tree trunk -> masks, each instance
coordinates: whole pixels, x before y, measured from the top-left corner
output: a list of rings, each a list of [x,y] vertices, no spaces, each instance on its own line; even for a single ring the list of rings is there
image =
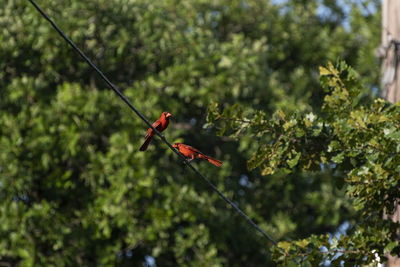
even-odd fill
[[[384,57],[383,64],[382,92],[385,99],[393,103],[396,103],[400,101],[400,0],[383,0],[382,11],[382,44],[381,49]],[[396,222],[400,222],[400,205],[397,204],[393,215],[384,214],[385,219],[389,218]],[[400,258],[389,255],[385,255],[388,257],[387,267],[400,267]]]

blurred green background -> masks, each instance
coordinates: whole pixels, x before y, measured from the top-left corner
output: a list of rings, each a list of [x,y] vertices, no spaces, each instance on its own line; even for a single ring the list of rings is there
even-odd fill
[[[185,170],[180,160],[156,137],[145,154],[138,151],[147,127],[104,83],[46,22],[27,0],[5,0],[0,12],[0,174],[0,263],[45,266],[264,266],[270,265],[270,243],[257,233],[201,180],[189,170]],[[324,93],[318,82],[318,66],[341,58],[361,74],[370,94],[377,94],[381,66],[373,54],[380,42],[380,1],[356,0],[282,0],[148,1],[142,0],[36,1],[148,119],[154,122],[164,110],[175,115],[165,135],[172,142],[181,141],[225,162],[220,169],[205,162],[194,163],[204,174],[277,240],[302,238],[312,234],[335,232],[342,223],[354,220],[355,214],[350,201],[335,185],[335,173],[296,173],[261,176],[259,171],[247,171],[246,161],[258,146],[255,138],[246,135],[237,140],[226,137],[217,137],[213,128],[205,127],[208,103],[214,101],[226,106],[237,104],[271,114],[278,109],[298,112],[319,109]]]

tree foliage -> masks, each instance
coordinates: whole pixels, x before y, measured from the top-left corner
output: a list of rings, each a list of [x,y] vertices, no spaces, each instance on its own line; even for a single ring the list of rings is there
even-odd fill
[[[399,129],[400,109],[398,104],[393,105],[378,98],[374,100],[365,97],[362,86],[353,69],[342,62],[335,68],[331,63],[326,67],[320,67],[321,85],[328,93],[325,97],[321,116],[314,113],[302,114],[286,114],[278,110],[272,118],[260,112],[245,116],[239,107],[232,107],[220,113],[216,104],[210,106],[208,119],[210,123],[222,121],[221,127],[229,127],[238,138],[244,131],[258,135],[258,149],[248,161],[248,169],[260,169],[262,175],[271,175],[279,170],[289,173],[298,169],[322,173],[327,170],[337,173],[335,177],[338,187],[344,187],[360,217],[356,225],[345,234],[331,238],[327,235],[315,236],[291,242],[281,242],[273,251],[273,257],[276,261],[287,264],[293,260],[314,266],[325,259],[332,260],[333,266],[340,266],[342,260],[349,266],[376,263],[376,255],[383,259],[384,253],[400,254],[400,247],[396,238],[400,225],[382,217],[385,211],[393,215],[394,205],[398,202],[400,179],[400,144],[400,133]]]
[[[47,265],[67,266],[76,265],[141,265],[151,256],[159,266],[194,265],[264,266],[271,263],[270,245],[263,239],[192,173],[185,170],[180,162],[156,139],[145,154],[137,151],[147,128],[104,84],[26,0],[5,0],[0,11],[0,202],[0,261],[24,266]],[[379,41],[379,11],[367,14],[363,8],[350,1],[351,13],[347,14],[332,1],[283,1],[277,4],[266,0],[230,1],[149,1],[145,0],[45,1],[37,1],[66,33],[102,70],[150,120],[155,120],[165,109],[173,114],[174,118],[165,134],[170,141],[182,141],[224,161],[221,170],[199,162],[202,172],[277,240],[305,238],[313,233],[320,234],[335,230],[340,223],[355,218],[351,202],[343,197],[344,190],[335,187],[335,173],[312,174],[299,172],[277,173],[266,180],[258,172],[247,170],[246,161],[257,144],[250,134],[237,141],[231,138],[218,138],[212,129],[204,126],[207,107],[211,100],[229,105],[235,104],[260,110],[259,120],[264,120],[279,108],[285,111],[308,111],[323,99],[316,72],[318,65],[342,57],[364,75],[370,87],[377,85],[379,71],[373,57],[373,50]],[[330,12],[329,16],[320,15],[320,9]],[[294,153],[291,165],[296,166]],[[299,164],[306,160],[299,156]]]

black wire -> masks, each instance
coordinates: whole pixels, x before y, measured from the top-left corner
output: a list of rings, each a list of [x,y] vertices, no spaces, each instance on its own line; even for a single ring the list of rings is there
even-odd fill
[[[49,17],[35,2],[34,0],[29,0],[33,5],[40,13],[53,27],[79,54],[103,79],[120,98],[153,130],[168,146],[169,148],[185,161],[185,163],[207,183],[208,183],[213,190],[223,199],[230,205],[252,225],[256,229],[265,237],[268,239],[276,246],[277,242],[260,228],[256,223],[252,220],[238,207],[221,192],[216,186],[199,171],[177,150],[173,147],[165,137],[154,127],[152,125],[130,102],[92,62],[63,32]]]

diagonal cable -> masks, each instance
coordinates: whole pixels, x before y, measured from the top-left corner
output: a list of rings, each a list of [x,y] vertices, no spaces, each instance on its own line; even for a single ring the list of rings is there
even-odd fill
[[[270,236],[266,233],[252,220],[236,205],[229,199],[207,178],[190,163],[179,151],[175,149],[167,139],[148,121],[146,117],[139,112],[130,102],[113,84],[101,71],[64,33],[50,18],[36,3],[34,0],[29,0],[32,4],[39,12],[53,27],[65,40],[68,44],[72,46],[75,51],[96,71],[107,84],[128,106],[159,136],[167,145],[170,149],[183,159],[186,164],[196,173],[223,199],[231,206],[247,221],[257,230],[265,237],[268,239],[276,246],[277,242]]]

